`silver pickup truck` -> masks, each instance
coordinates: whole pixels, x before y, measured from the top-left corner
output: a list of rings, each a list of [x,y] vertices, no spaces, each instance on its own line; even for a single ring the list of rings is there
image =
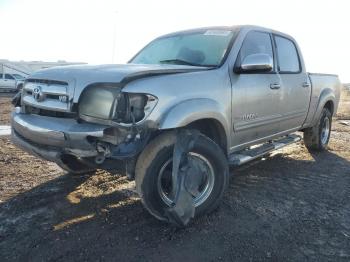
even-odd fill
[[[21,148],[44,159],[56,162],[59,166],[73,174],[103,169],[127,176],[136,182],[136,188],[146,209],[158,219],[171,222],[177,225],[185,225],[194,217],[213,210],[218,204],[228,183],[229,167],[241,165],[301,139],[294,131],[303,131],[304,144],[311,150],[326,150],[330,135],[332,118],[337,110],[341,86],[337,75],[307,74],[299,47],[293,38],[281,32],[254,26],[234,26],[204,28],[178,32],[159,37],[147,45],[125,65],[75,66],[58,67],[40,71],[27,78],[21,93],[13,100],[16,107],[12,117],[12,141]]]

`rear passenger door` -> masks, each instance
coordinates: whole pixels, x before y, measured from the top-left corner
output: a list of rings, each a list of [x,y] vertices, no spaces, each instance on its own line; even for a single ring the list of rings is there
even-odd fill
[[[281,89],[281,102],[280,113],[283,115],[280,123],[280,131],[286,131],[292,129],[300,128],[305,120],[306,118],[309,106],[311,91],[311,85],[302,63],[298,48],[292,40],[286,37],[274,34],[273,36],[274,40],[277,62],[277,68],[280,79]]]

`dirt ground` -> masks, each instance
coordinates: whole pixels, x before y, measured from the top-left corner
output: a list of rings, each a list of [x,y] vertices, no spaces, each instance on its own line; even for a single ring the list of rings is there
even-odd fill
[[[6,94],[0,94],[0,125],[9,125],[10,121],[10,115],[12,108],[12,106],[10,102],[11,100],[11,96],[13,96],[13,94],[8,94],[4,93]]]
[[[140,201],[133,189],[134,184],[121,177],[100,171],[91,176],[84,175],[76,177],[65,174],[55,165],[31,156],[13,146],[7,137],[0,137],[0,254],[2,261],[145,261],[350,261],[350,126],[342,125],[338,119],[333,121],[333,130],[328,152],[310,154],[301,142],[277,152],[264,160],[231,171],[230,185],[218,210],[211,214],[194,221],[186,229],[178,229],[158,221],[144,210]],[[8,98],[0,98],[0,125],[9,123],[8,113],[11,109]],[[350,97],[343,96],[339,118],[350,119]]]

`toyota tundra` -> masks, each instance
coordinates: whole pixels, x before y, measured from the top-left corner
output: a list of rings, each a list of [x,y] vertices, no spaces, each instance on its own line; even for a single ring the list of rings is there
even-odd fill
[[[302,54],[297,43],[291,36],[277,31],[255,26],[235,26],[202,28],[172,33],[155,39],[140,51],[125,65],[91,65],[58,67],[38,71],[27,78],[21,91],[14,100],[15,109],[12,115],[12,141],[21,148],[44,159],[55,162],[70,174],[87,173],[99,169],[125,175],[136,182],[136,188],[145,207],[156,218],[179,225],[185,225],[194,217],[209,212],[217,207],[228,183],[230,166],[238,166],[302,139],[296,132],[302,131],[305,146],[310,150],[325,151],[330,137],[332,118],[337,110],[340,93],[340,81],[336,75],[315,74],[307,73]]]

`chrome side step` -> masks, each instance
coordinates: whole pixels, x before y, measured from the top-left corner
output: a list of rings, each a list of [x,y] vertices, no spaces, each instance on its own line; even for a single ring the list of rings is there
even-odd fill
[[[234,153],[229,156],[229,164],[233,166],[239,166],[262,156],[263,156],[272,151],[277,150],[290,144],[295,143],[301,140],[301,137],[297,135],[293,134],[286,136],[283,137],[261,145],[253,148],[247,149],[240,151]]]

